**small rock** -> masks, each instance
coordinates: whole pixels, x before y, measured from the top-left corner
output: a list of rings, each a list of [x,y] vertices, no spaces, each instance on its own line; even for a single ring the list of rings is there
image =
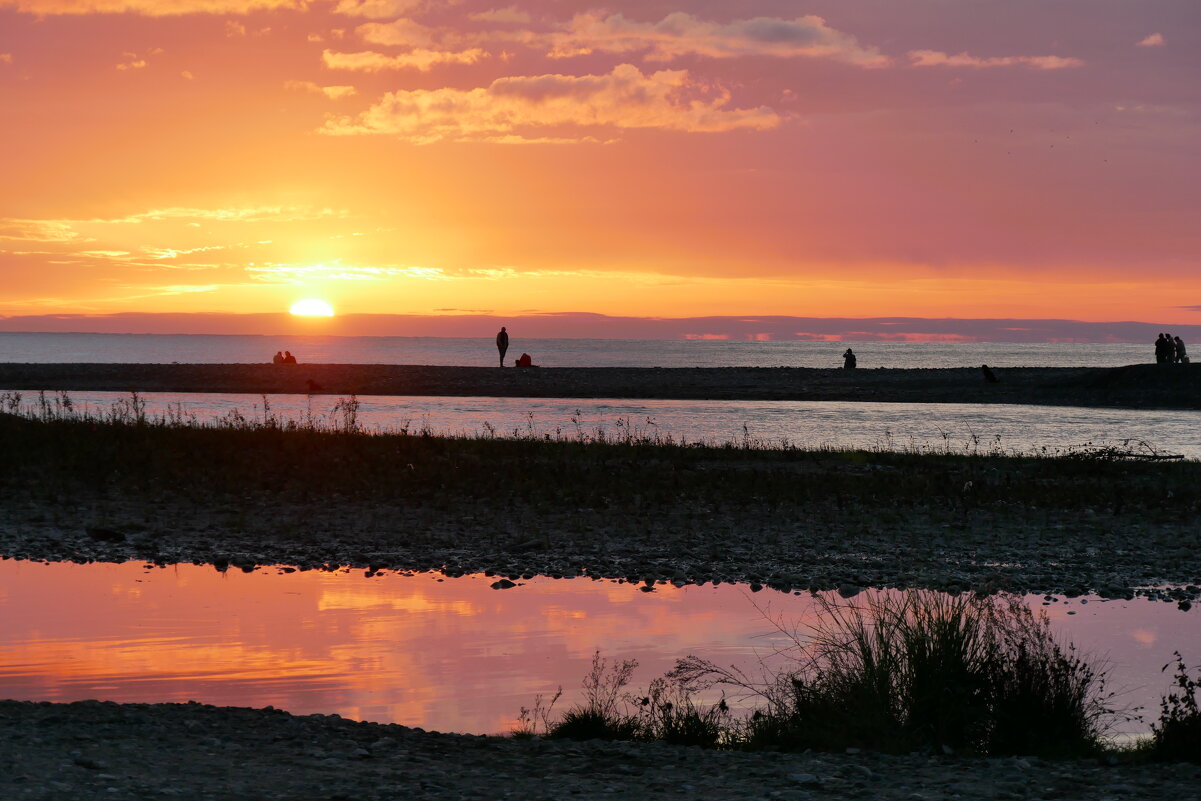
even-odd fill
[[[516,583],[506,578],[494,582],[489,586],[493,589],[501,589],[499,590],[508,589],[517,586]]]

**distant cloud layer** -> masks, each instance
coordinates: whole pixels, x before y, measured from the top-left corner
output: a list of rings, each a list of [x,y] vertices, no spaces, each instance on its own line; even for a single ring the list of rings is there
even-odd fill
[[[730,93],[693,83],[685,70],[661,71],[645,75],[634,65],[622,64],[606,74],[577,76],[554,74],[498,79],[488,86],[472,89],[402,90],[386,94],[378,103],[357,117],[343,117],[328,122],[323,131],[331,135],[390,134],[415,142],[522,137],[525,129],[565,128],[569,129],[646,128],[694,132],[716,132],[743,129],[761,130],[778,126],[780,117],[769,108],[727,109]]]
[[[563,32],[552,35],[550,56],[560,58],[600,52],[622,54],[645,51],[647,60],[669,61],[682,56],[696,55],[714,58],[728,58],[740,56],[801,57],[826,58],[872,68],[889,62],[876,48],[862,45],[853,37],[829,27],[821,17],[805,16],[792,19],[757,17],[724,24],[703,20],[685,12],[675,12],[654,23],[635,22],[620,14],[603,15],[599,11],[575,16]]]
[[[986,68],[1020,66],[1043,70],[1051,70],[1080,67],[1084,65],[1083,60],[1076,58],[1050,55],[1044,56],[1017,56],[983,57],[973,56],[966,52],[952,54],[931,50],[913,50],[907,54],[914,66],[923,67],[936,66],[978,68]]]
[[[111,14],[126,13],[157,17],[191,14],[245,14],[255,11],[274,9],[303,9],[307,5],[306,0],[0,0],[0,8],[10,7],[25,13],[41,15],[56,15]]]
[[[444,64],[472,64],[486,57],[487,53],[479,48],[469,50],[457,52],[416,49],[406,53],[392,56],[370,51],[356,52],[337,52],[325,49],[322,57],[323,63],[327,68],[353,71],[374,72],[409,68],[427,72],[436,66]]]

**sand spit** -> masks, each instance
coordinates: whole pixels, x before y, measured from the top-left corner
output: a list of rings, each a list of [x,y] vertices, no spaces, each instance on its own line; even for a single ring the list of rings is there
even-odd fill
[[[802,400],[825,401],[1006,403],[1145,408],[1201,409],[1201,365],[1134,365],[1117,368],[996,368],[997,383],[986,383],[978,366],[938,369],[692,368],[497,368],[400,365],[120,364],[0,364],[0,388],[12,390],[110,391],[368,395],[405,395],[725,400]]]
[[[552,741],[435,733],[401,726],[356,722],[333,716],[293,716],[281,711],[170,704],[151,705],[99,703],[41,704],[0,701],[0,797],[7,799],[112,799],[118,801],[175,798],[242,801],[246,799],[367,800],[376,799],[519,799],[523,801],[606,798],[671,799],[808,799],[831,798],[911,799],[1144,799],[1184,801],[1201,797],[1201,767],[1194,765],[1108,764],[1116,760],[1050,760],[1028,757],[990,759],[940,755],[743,753],[657,744]]]

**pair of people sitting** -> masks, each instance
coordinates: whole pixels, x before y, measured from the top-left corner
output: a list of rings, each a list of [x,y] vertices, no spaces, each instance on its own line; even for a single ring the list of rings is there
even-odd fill
[[[288,351],[281,352],[277,352],[272,359],[273,364],[296,364],[297,362],[296,358]]]
[[[523,367],[533,367],[532,359],[528,353],[523,353],[515,362],[515,366],[520,368]]]

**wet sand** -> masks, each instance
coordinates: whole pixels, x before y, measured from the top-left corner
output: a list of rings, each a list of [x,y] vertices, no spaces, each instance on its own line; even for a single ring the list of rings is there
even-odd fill
[[[1133,365],[1116,368],[1059,367],[1047,368],[996,368],[997,384],[985,381],[979,366],[929,369],[710,368],[499,368],[404,365],[134,364],[7,364],[0,364],[0,389],[24,391],[110,391],[278,394],[393,395],[712,400],[787,400],[931,403],[999,403],[1138,408],[1201,409],[1201,365]]]

